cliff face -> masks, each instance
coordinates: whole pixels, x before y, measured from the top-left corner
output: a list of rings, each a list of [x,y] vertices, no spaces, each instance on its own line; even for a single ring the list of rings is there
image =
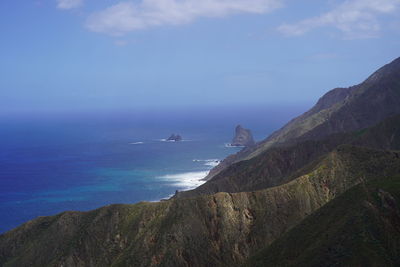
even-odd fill
[[[89,212],[67,212],[55,216],[38,218],[0,236],[0,266],[227,266],[244,262],[247,257],[271,242],[296,225],[305,217],[356,184],[378,177],[383,178],[400,172],[400,161],[399,154],[349,146],[342,146],[319,160],[303,175],[284,185],[254,192],[245,192],[232,194],[224,193],[187,199],[179,199],[155,203],[141,203],[134,205],[113,205]]]

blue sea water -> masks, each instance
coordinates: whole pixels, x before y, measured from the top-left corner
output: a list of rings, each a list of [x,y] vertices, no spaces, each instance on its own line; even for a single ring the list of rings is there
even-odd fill
[[[134,203],[140,201],[156,201],[170,196],[177,190],[184,190],[196,187],[215,163],[240,149],[225,146],[232,139],[235,125],[240,124],[251,129],[256,139],[261,140],[303,110],[303,106],[302,107],[280,108],[194,110],[136,111],[127,112],[37,115],[27,115],[3,116],[0,120],[0,233],[11,229],[30,219],[40,216],[52,215],[67,210],[88,210],[112,203]],[[163,140],[173,133],[181,134],[185,139],[181,142],[167,142]]]

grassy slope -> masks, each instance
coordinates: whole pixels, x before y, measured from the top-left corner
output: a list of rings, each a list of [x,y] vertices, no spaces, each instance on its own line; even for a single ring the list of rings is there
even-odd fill
[[[400,266],[400,175],[392,178],[376,180],[358,185],[322,208],[310,216],[271,245],[251,258],[246,265],[251,266]]]

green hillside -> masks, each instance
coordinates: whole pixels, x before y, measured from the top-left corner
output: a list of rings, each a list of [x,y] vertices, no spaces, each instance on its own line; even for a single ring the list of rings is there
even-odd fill
[[[247,262],[245,266],[389,266],[400,266],[400,175],[390,178],[378,179],[356,186],[323,207],[276,241],[270,246],[260,251]]]

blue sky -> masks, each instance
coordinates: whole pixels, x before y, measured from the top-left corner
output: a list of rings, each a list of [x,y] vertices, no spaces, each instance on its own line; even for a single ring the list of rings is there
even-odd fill
[[[58,111],[147,109],[194,106],[200,108],[241,105],[285,105],[312,104],[325,92],[335,87],[350,86],[360,82],[379,67],[400,56],[400,0],[332,0],[326,1],[260,0],[84,0],[2,0],[0,4],[0,73],[0,113],[27,112],[54,112]]]

